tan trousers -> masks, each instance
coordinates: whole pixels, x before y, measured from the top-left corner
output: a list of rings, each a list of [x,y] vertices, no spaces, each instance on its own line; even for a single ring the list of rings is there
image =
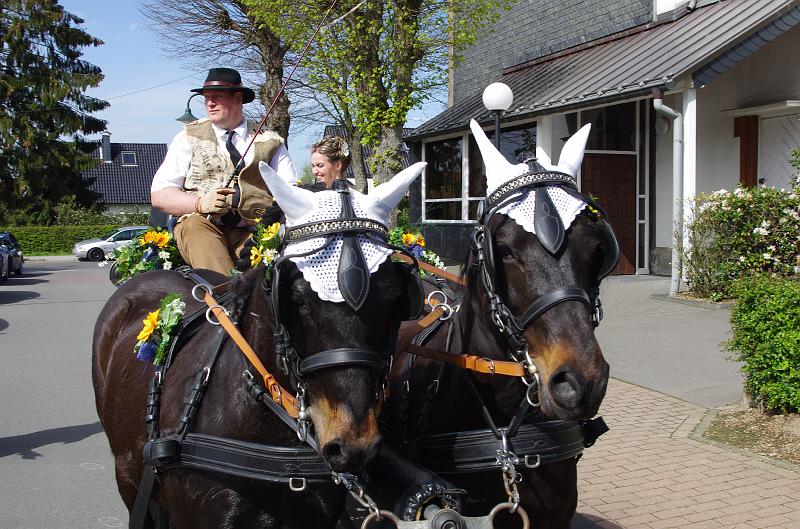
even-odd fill
[[[193,214],[176,224],[174,234],[178,248],[185,262],[194,268],[210,269],[230,277],[230,272],[234,267],[239,254],[246,242],[253,235],[248,228],[228,228],[214,224],[204,216]]]

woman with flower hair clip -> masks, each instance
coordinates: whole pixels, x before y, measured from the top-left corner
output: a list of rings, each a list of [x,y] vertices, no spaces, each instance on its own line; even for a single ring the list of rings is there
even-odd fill
[[[338,179],[344,179],[344,173],[349,166],[351,161],[351,155],[349,146],[343,138],[336,136],[330,136],[311,146],[311,159],[312,173],[315,177],[318,183],[324,183],[329,190],[333,187],[333,182]]]

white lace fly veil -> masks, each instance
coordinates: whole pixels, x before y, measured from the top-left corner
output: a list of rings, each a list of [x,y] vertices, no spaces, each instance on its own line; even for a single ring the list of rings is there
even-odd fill
[[[309,238],[287,243],[284,249],[284,258],[292,261],[321,299],[338,303],[346,301],[338,284],[338,269],[341,256],[344,236],[335,234]],[[292,228],[316,222],[339,219],[342,205],[340,192],[330,190],[314,192],[290,185],[284,181],[266,164],[262,162],[259,167],[276,201],[286,215],[286,228]],[[351,203],[356,217],[375,221],[386,226],[391,212],[405,194],[408,187],[425,168],[426,163],[419,162],[402,171],[390,180],[376,187],[367,195],[350,190]],[[393,251],[389,248],[360,233],[356,236],[370,274],[374,273]]]
[[[529,233],[535,234],[534,215],[537,193],[546,191],[554,205],[565,229],[569,227],[577,216],[588,205],[584,201],[565,191],[556,184],[531,190],[523,200],[514,201],[499,209],[498,213],[507,215]],[[527,163],[511,164],[488,139],[482,129],[475,120],[470,120],[470,127],[486,166],[487,188],[488,197],[502,185],[529,172],[529,167]],[[548,171],[564,173],[575,178],[582,162],[586,143],[591,126],[587,124],[575,133],[565,144],[557,165],[552,165],[550,159],[542,149],[537,146],[537,163]]]

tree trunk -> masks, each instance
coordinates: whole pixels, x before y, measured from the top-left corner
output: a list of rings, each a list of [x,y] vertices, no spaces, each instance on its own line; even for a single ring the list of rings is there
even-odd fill
[[[384,127],[381,133],[381,138],[379,143],[374,149],[370,162],[373,172],[373,176],[378,184],[388,181],[403,169],[402,150],[403,143],[402,138],[402,126],[395,127]],[[395,228],[398,210],[394,209],[390,215],[389,224],[389,228]]]
[[[283,67],[286,50],[275,35],[268,31],[259,32],[259,41],[255,43],[261,51],[263,69],[267,80],[259,88],[258,97],[267,112],[273,100],[283,84],[284,80],[284,71]],[[284,139],[288,149],[288,142],[290,123],[289,107],[290,103],[287,93],[283,91],[276,102],[265,123],[265,129],[274,131]]]
[[[367,193],[367,176],[364,169],[365,163],[361,144],[363,136],[356,128],[349,135],[350,138],[349,143],[351,155],[351,165],[355,179],[355,189],[362,193]]]
[[[403,169],[402,160],[402,126],[384,127],[378,144],[373,151],[370,163],[373,168],[373,176],[379,184],[387,181]]]

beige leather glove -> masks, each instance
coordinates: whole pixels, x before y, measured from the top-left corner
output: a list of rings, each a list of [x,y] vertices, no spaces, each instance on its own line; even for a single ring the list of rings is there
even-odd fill
[[[230,195],[234,193],[234,190],[230,188],[220,188],[211,191],[203,196],[198,198],[195,204],[195,212],[201,214],[215,214],[224,213],[230,210],[231,206],[231,199]]]

